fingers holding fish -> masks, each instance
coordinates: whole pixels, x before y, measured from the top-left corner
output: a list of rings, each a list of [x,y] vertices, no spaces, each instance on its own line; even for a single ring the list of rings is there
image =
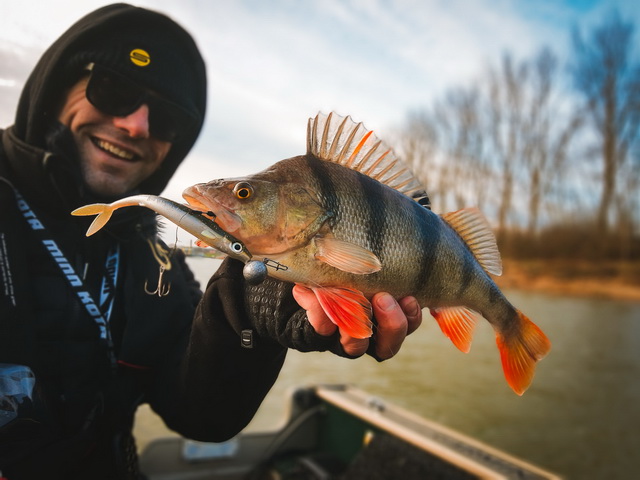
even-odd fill
[[[333,323],[325,313],[312,290],[297,283],[293,288],[292,292],[295,300],[301,307],[307,311],[307,316],[310,323],[318,334],[324,336],[328,336],[333,334],[337,330],[337,326]]]
[[[406,317],[408,325],[407,326],[407,335],[412,333],[421,325],[422,321],[422,310],[420,305],[415,297],[405,297],[399,300],[400,306]]]
[[[327,336],[333,335],[338,328],[330,319],[321,305],[312,289],[296,284],[292,291],[294,298],[302,308],[306,310],[308,320],[318,335]],[[340,333],[340,342],[345,353],[350,356],[355,357],[363,355],[367,350],[369,343],[369,339],[356,338],[352,337],[342,331]]]
[[[338,328],[330,319],[325,312],[312,289],[296,284],[292,291],[294,298],[302,308],[306,310],[309,322],[318,334],[324,336],[329,336],[335,333]],[[345,353],[350,356],[356,357],[365,353],[369,344],[369,339],[354,338],[341,331],[340,334],[340,342]]]
[[[377,325],[374,329],[374,334],[376,338],[376,355],[379,360],[385,360],[394,356],[399,350],[406,336],[417,329],[422,319],[421,309],[414,297],[407,297],[397,301],[389,294],[380,292],[372,297],[372,308]],[[329,319],[317,298],[313,290],[298,284],[293,289],[293,296],[300,306],[307,311],[307,316],[310,323],[319,335],[328,336],[334,334],[339,327]],[[366,352],[371,341],[367,338],[358,338],[350,336],[346,331],[340,330],[340,341],[345,353],[351,356],[360,356]]]
[[[379,360],[385,360],[394,356],[399,350],[408,333],[409,325],[409,318],[405,313],[400,305],[392,296],[387,293],[377,293],[372,299],[372,305],[377,324],[375,331],[376,339],[376,355]],[[415,316],[414,306],[410,304],[410,300],[407,300],[403,303],[408,304],[409,309],[412,314],[412,323]]]
[[[307,311],[307,317],[311,325],[317,334],[327,337],[334,334],[338,330],[338,326],[332,322],[322,306],[313,290],[297,283],[293,288],[293,297],[300,306]],[[358,357],[364,354],[369,346],[369,338],[355,338],[340,330],[340,343],[344,352],[351,357]]]
[[[369,339],[355,338],[341,332],[340,337],[340,342],[344,351],[348,355],[352,357],[358,357],[362,355],[367,352],[370,343]]]

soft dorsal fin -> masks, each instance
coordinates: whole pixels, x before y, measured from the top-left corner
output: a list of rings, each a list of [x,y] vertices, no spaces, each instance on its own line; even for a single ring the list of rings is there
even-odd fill
[[[476,208],[466,208],[459,211],[443,214],[442,217],[460,236],[468,246],[480,264],[487,272],[498,276],[502,274],[502,264],[495,237],[488,222],[482,213]]]
[[[402,161],[396,157],[391,148],[378,139],[373,132],[366,129],[362,123],[355,123],[350,116],[342,117],[332,112],[327,115],[320,113],[314,118],[309,118],[307,133],[307,152],[321,159],[342,165],[364,174],[400,192],[426,207],[430,209],[430,202],[426,192],[418,180],[408,167]]]

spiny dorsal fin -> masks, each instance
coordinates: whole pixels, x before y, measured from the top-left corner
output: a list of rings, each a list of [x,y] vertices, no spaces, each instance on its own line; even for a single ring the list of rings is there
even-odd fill
[[[430,203],[427,193],[410,169],[399,159],[395,155],[392,150],[375,136],[372,131],[367,130],[362,123],[355,123],[350,116],[342,117],[332,112],[328,115],[320,113],[314,118],[310,118],[308,122],[307,141],[307,152],[321,159],[342,165],[364,174],[400,192],[426,207],[430,209]]]
[[[459,211],[443,214],[442,217],[458,234],[465,242],[481,265],[487,272],[498,276],[502,274],[502,264],[495,237],[488,222],[482,213],[476,208],[466,208]]]

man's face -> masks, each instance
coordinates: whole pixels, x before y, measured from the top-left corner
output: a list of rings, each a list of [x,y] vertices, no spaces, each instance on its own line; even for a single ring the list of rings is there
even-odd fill
[[[132,113],[123,117],[116,117],[105,114],[96,108],[86,99],[85,92],[89,77],[85,77],[76,83],[68,93],[58,118],[60,122],[71,130],[79,153],[81,170],[85,183],[96,194],[106,196],[121,196],[135,188],[159,168],[171,147],[171,142],[159,140],[151,136],[149,128],[149,108],[145,103]]]

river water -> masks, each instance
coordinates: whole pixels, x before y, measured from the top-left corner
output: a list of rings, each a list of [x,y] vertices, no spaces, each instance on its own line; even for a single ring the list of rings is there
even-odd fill
[[[511,301],[545,331],[552,343],[552,351],[539,365],[532,385],[522,398],[514,394],[504,381],[493,331],[487,322],[480,321],[470,354],[462,354],[440,331],[434,319],[425,311],[423,325],[406,340],[400,352],[391,360],[379,363],[369,357],[349,361],[326,353],[308,353],[290,352],[280,376],[249,429],[262,430],[276,428],[285,413],[285,395],[295,386],[319,383],[349,383],[380,398],[450,427],[570,479],[628,479],[640,477],[640,303],[594,299],[570,298],[514,290],[504,292]],[[153,437],[165,434],[159,420],[150,420],[148,410],[142,408],[136,434],[141,447]],[[190,258],[190,263],[203,283],[215,268],[215,260]]]

